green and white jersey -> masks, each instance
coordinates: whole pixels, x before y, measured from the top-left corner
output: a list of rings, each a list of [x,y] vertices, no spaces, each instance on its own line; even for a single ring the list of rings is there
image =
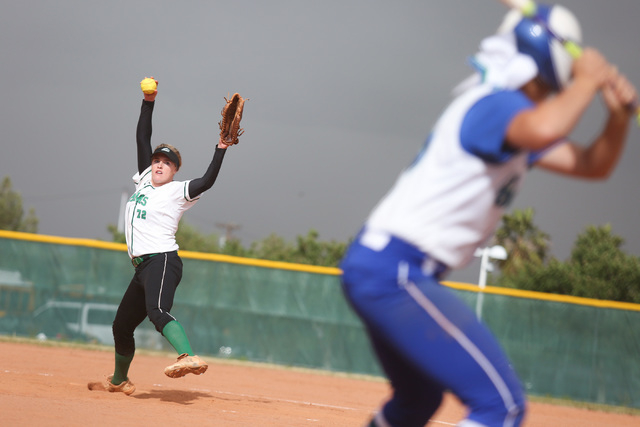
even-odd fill
[[[127,202],[125,214],[126,238],[129,254],[131,258],[147,254],[173,251],[178,249],[175,237],[179,222],[184,212],[193,206],[200,197],[191,199],[188,192],[189,181],[174,181],[155,188],[151,182],[151,166],[141,174],[137,173],[132,177],[137,189]]]

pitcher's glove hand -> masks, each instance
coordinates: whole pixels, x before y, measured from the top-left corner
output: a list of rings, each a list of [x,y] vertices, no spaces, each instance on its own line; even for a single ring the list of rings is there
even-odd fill
[[[228,146],[239,144],[238,137],[244,133],[244,129],[240,127],[243,111],[245,99],[241,97],[237,92],[229,99],[225,98],[226,103],[221,112],[222,119],[219,123],[220,133],[220,142]]]

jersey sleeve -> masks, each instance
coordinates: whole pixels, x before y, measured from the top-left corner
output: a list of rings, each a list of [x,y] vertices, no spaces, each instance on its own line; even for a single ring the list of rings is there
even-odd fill
[[[188,192],[194,199],[200,195],[205,191],[211,188],[215,182],[219,173],[223,160],[227,150],[216,147],[214,155],[208,169],[202,177],[191,180],[188,187]]]
[[[155,102],[143,100],[142,103],[136,131],[137,154],[138,158],[138,170],[141,174],[151,163],[151,158],[152,150],[151,146],[152,126],[152,118]]]
[[[532,102],[520,91],[499,91],[488,95],[477,102],[469,111],[463,120],[460,131],[460,140],[464,150],[490,163],[501,163],[507,160],[516,152],[504,144],[506,131],[512,119],[520,112],[533,106]]]

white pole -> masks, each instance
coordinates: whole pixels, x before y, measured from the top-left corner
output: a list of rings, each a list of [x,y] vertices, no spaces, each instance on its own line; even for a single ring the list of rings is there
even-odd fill
[[[478,296],[476,307],[476,314],[478,319],[482,319],[482,310],[484,294],[483,291],[486,286],[486,282],[489,253],[489,248],[483,248],[482,250],[480,272],[479,280],[478,284],[480,289]]]
[[[118,232],[123,233],[124,231],[124,221],[125,223],[124,214],[125,208],[128,198],[128,194],[126,191],[122,191],[121,199],[119,211],[119,215],[117,223],[117,228]]]
[[[480,274],[478,283],[480,290],[478,296],[476,307],[476,313],[479,320],[482,316],[482,309],[484,294],[484,290],[486,286],[487,271],[493,271],[493,266],[490,262],[490,258],[501,260],[507,260],[508,255],[504,247],[497,245],[492,247],[478,248],[473,256],[481,256],[481,261]]]
[[[483,290],[486,286],[486,282],[488,266],[489,258],[489,248],[484,248],[482,251],[481,264],[479,280],[479,287]]]

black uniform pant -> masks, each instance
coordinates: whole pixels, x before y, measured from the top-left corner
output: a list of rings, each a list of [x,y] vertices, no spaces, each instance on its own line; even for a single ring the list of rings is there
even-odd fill
[[[161,334],[166,324],[176,319],[170,313],[173,304],[175,292],[181,280],[183,264],[176,251],[161,253],[147,259],[136,267],[134,275],[119,305],[113,324],[113,331],[116,353],[127,356],[135,353],[134,331],[147,316]]]

